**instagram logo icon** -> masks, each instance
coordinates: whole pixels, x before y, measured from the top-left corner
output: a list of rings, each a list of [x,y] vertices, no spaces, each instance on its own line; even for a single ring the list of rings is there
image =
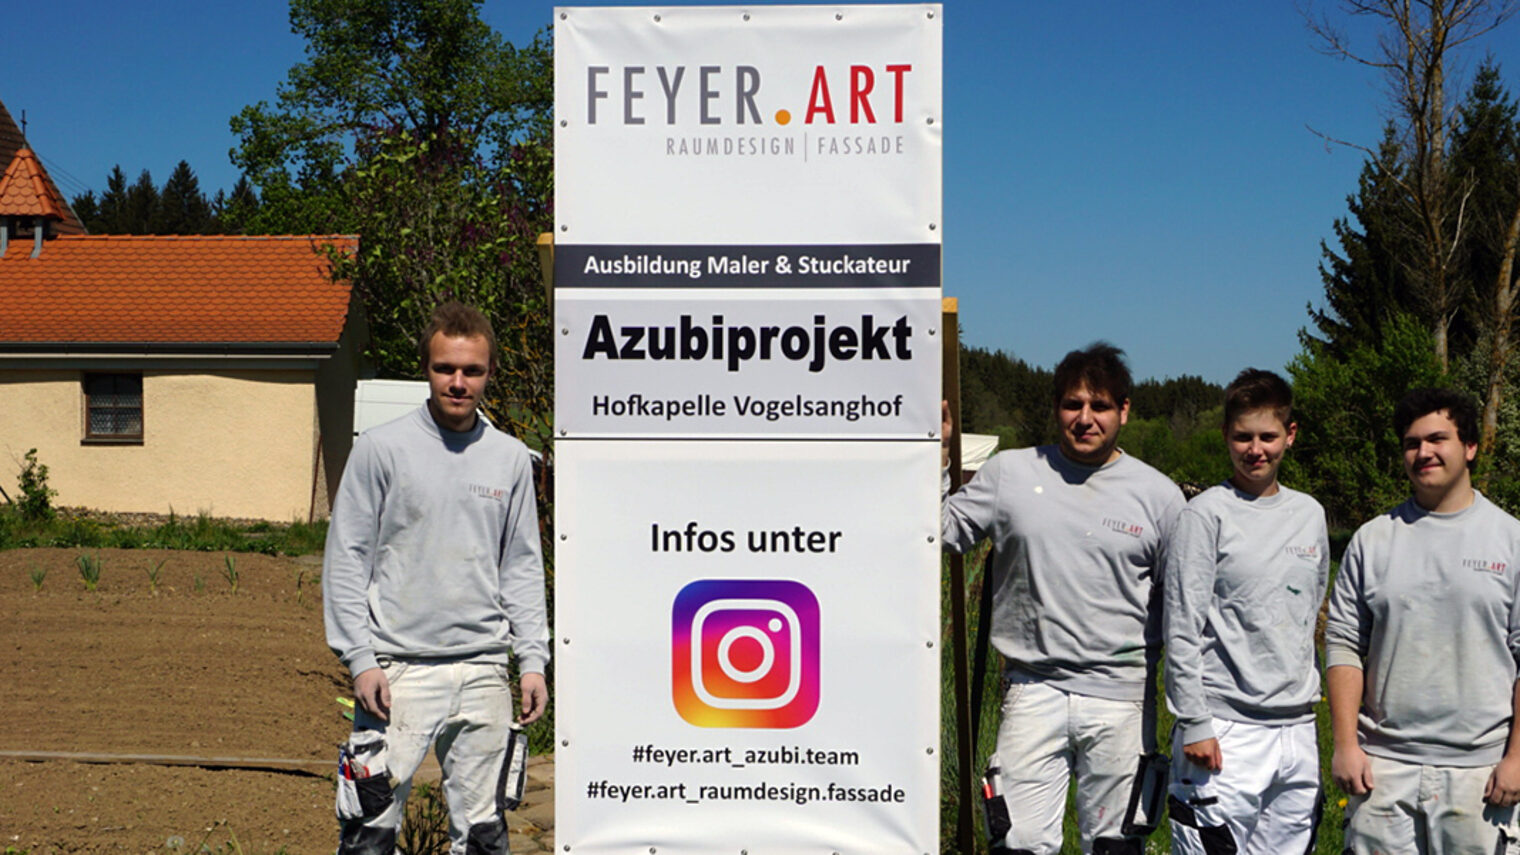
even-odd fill
[[[738,728],[794,728],[811,720],[819,705],[819,607],[814,594],[805,586],[795,581],[713,579],[691,582],[678,593],[673,606],[673,700],[681,718],[696,726]]]

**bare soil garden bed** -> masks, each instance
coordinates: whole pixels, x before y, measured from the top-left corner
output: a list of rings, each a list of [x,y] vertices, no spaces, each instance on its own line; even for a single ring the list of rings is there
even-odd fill
[[[205,842],[214,852],[234,839],[243,854],[328,852],[335,842],[331,781],[308,773],[144,764],[104,764],[13,759],[17,753],[67,752],[327,761],[348,729],[334,698],[349,691],[344,673],[324,643],[316,567],[311,561],[244,553],[231,555],[238,589],[233,593],[226,553],[153,550],[19,549],[0,552],[0,813],[0,847],[33,852],[194,852]],[[76,561],[81,554],[98,555],[102,567],[97,590],[86,592]],[[149,570],[160,564],[156,593],[150,589]]]

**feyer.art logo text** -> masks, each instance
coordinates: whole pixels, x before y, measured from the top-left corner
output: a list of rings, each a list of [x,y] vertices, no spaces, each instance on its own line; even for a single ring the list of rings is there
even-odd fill
[[[665,65],[661,64],[589,65],[585,67],[585,120],[588,125],[649,126],[684,132],[663,135],[666,157],[739,156],[819,157],[904,155],[909,147],[907,138],[898,132],[904,123],[914,66],[907,62],[878,64],[814,65],[806,91],[772,91],[765,87],[765,75],[758,65]]]

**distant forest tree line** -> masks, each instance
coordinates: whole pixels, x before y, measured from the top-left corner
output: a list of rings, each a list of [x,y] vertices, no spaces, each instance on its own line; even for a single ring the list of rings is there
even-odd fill
[[[258,208],[257,194],[245,176],[229,191],[218,190],[209,198],[201,188],[198,178],[187,161],[181,160],[162,186],[157,186],[146,168],[131,185],[119,164],[107,175],[105,191],[97,198],[93,190],[73,197],[70,205],[89,233],[119,235],[159,234],[164,235],[225,234],[243,233]]]

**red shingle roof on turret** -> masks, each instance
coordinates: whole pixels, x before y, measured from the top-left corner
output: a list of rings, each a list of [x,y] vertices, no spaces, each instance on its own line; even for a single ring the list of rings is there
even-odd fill
[[[21,148],[0,177],[0,216],[45,217],[58,221],[64,220],[67,207],[47,179],[46,174],[33,152],[27,148]]]

